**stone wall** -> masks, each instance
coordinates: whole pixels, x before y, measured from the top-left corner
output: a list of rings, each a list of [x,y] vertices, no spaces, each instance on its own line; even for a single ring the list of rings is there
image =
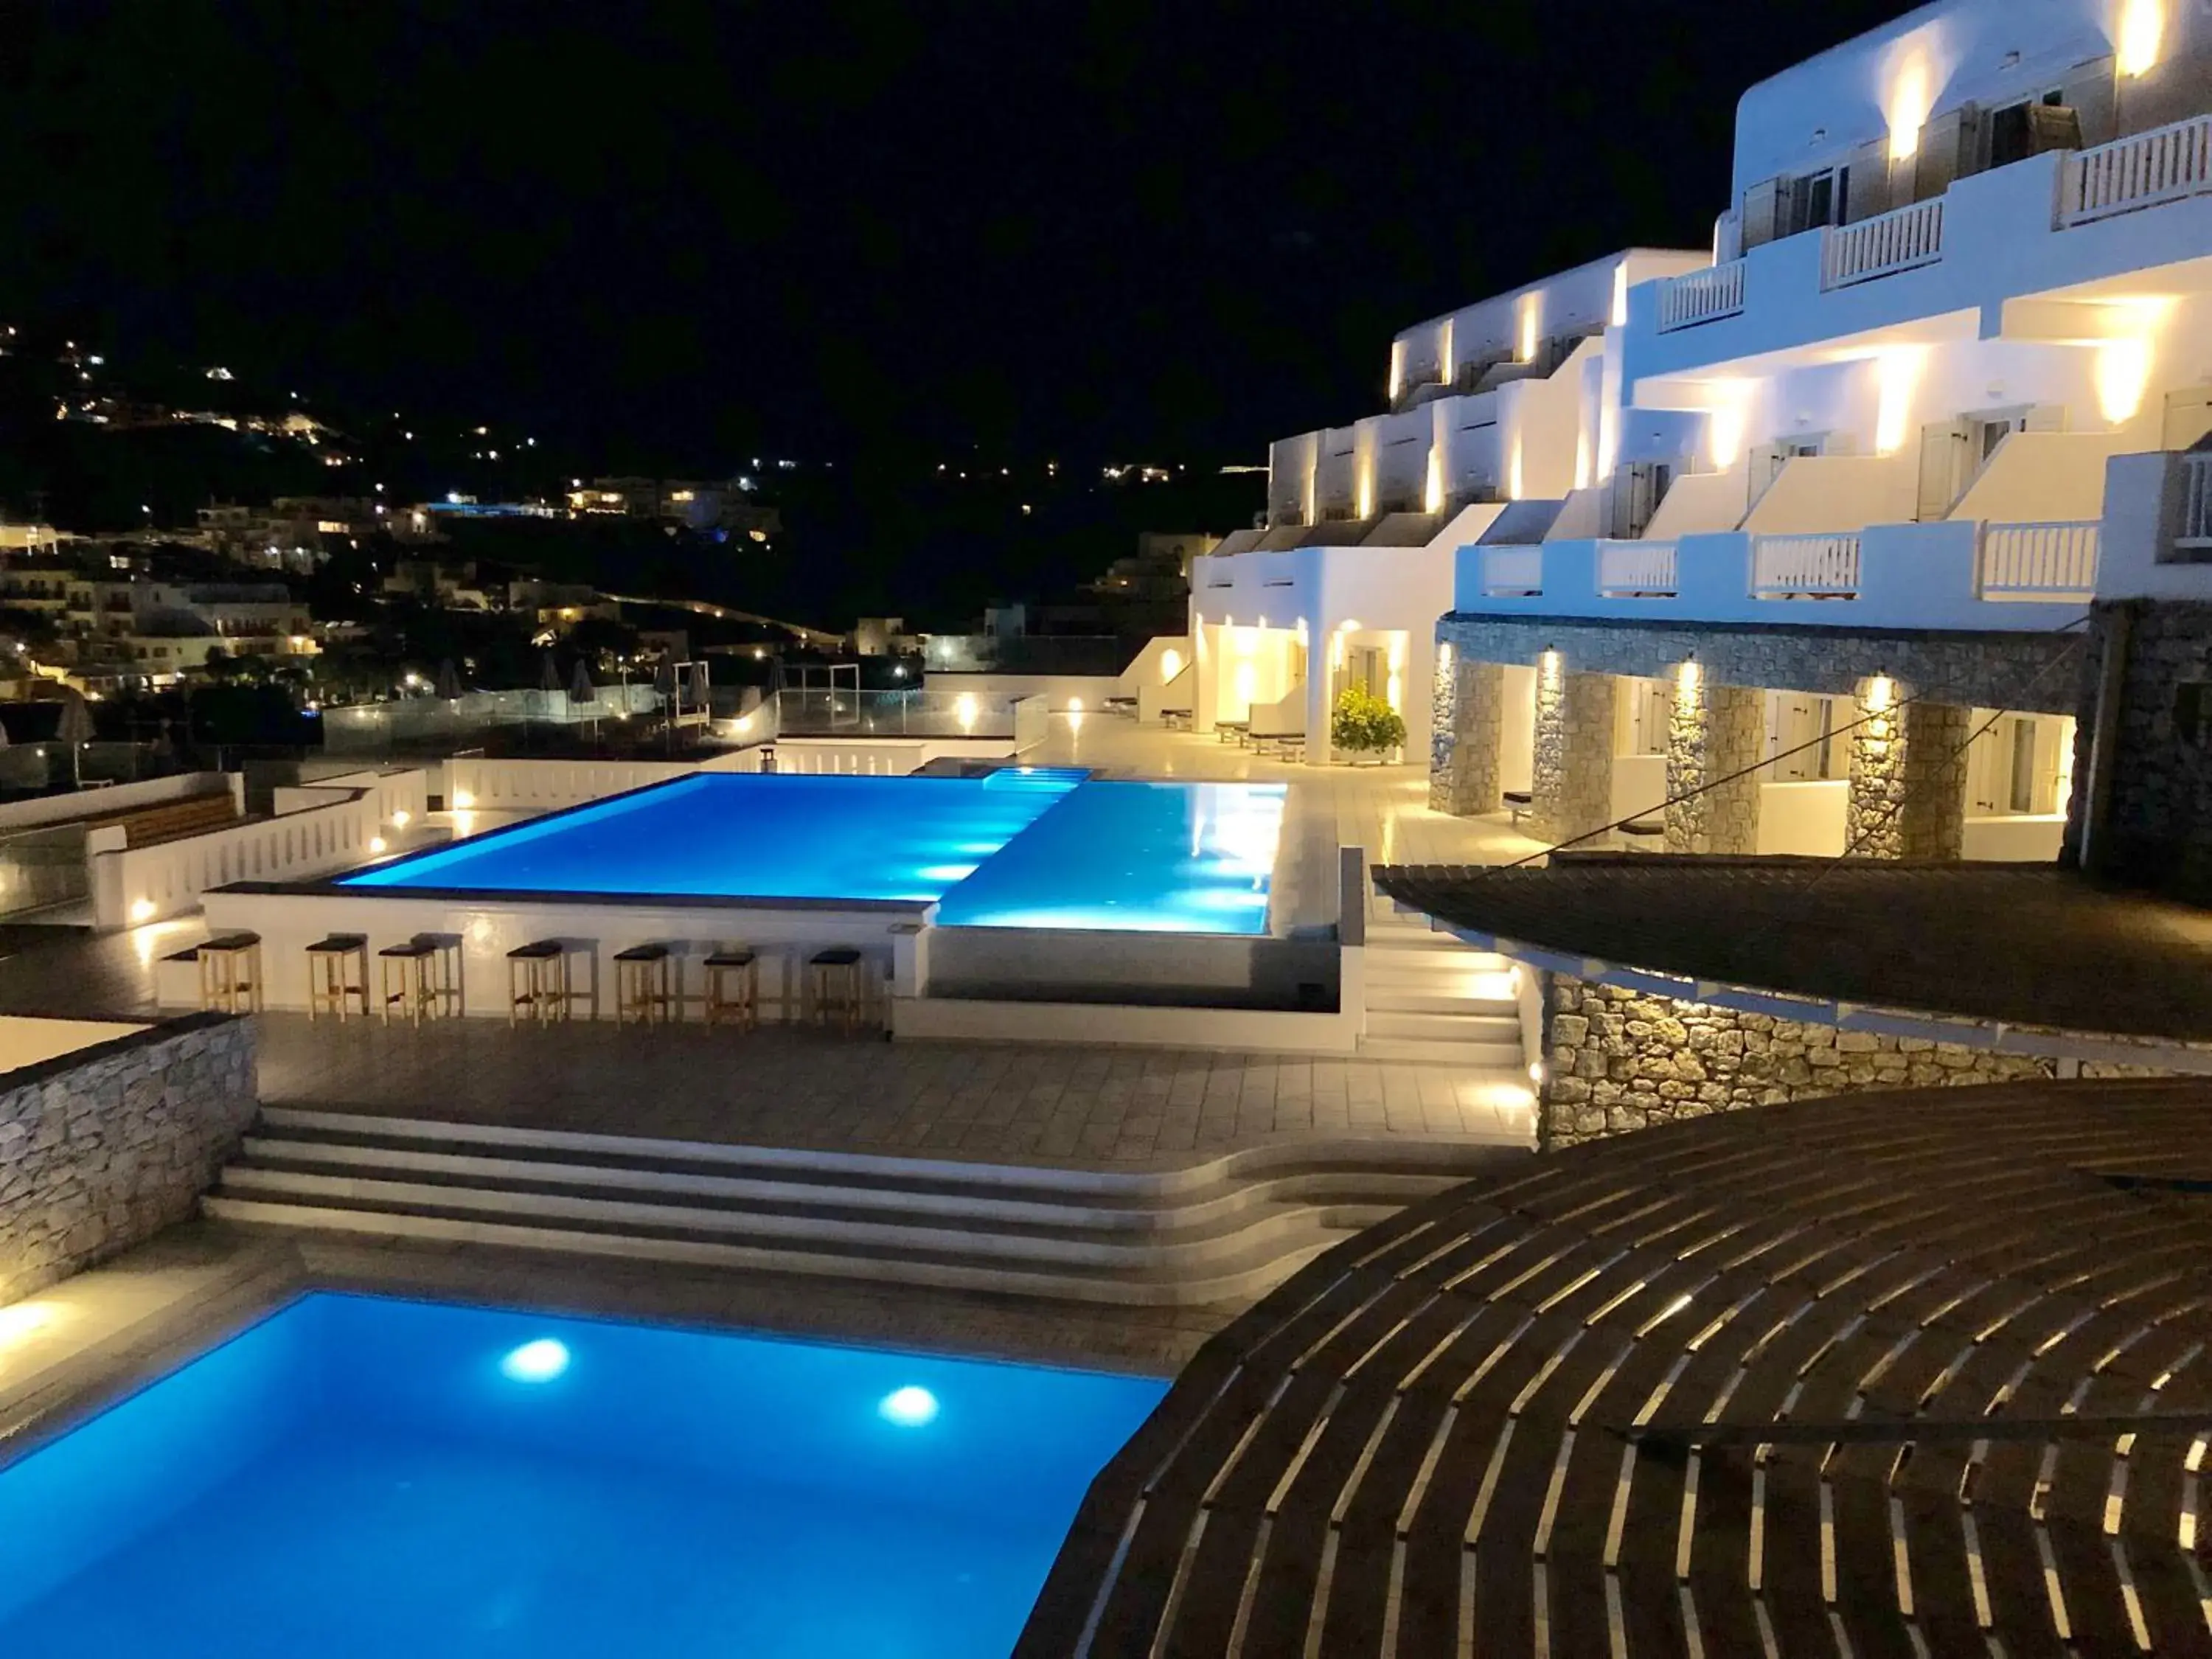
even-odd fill
[[[1431,807],[1460,817],[1497,811],[1502,805],[1499,743],[1503,718],[1504,669],[1495,664],[1450,659],[1437,677],[1431,739]]]
[[[1923,1040],[1849,1030],[1632,991],[1556,974],[1550,976],[1545,1012],[1547,1061],[1539,1139],[1548,1149],[1685,1119],[1768,1104],[1866,1090],[1994,1082],[2054,1074],[2053,1062]]]
[[[234,1148],[256,1111],[253,1041],[249,1022],[212,1016],[195,1016],[0,1076],[0,1306],[115,1254],[193,1214],[199,1196]]]
[[[2127,883],[2155,887],[2198,902],[2212,902],[2212,604],[2136,602],[2097,606],[2076,730],[2075,791],[2065,854],[2070,860],[2078,855],[2098,719],[2097,697],[2103,659],[2124,621],[2127,644],[2119,677],[2119,698],[2109,794],[2101,826],[2091,835],[2091,855],[2097,872]]]
[[[1556,649],[1568,671],[1665,678],[1693,655],[1707,681],[1723,684],[1851,696],[1869,678],[1888,675],[1931,696],[1964,707],[2003,708],[2023,713],[2075,714],[2081,699],[2085,645],[2081,635],[2018,632],[1971,634],[1768,624],[1650,623],[1507,617],[1454,612],[1440,619],[1437,636],[1460,660],[1535,665],[1547,649]],[[1778,603],[1775,611],[1790,612],[1794,605]]]

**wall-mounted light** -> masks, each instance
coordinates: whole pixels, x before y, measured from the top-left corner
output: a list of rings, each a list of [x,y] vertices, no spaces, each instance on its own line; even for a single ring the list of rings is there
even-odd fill
[[[2140,76],[2155,67],[2159,61],[2165,23],[2163,0],[2124,0],[2118,32],[2116,59],[2119,74],[2130,77]]]
[[[1913,401],[1924,360],[1924,348],[1900,347],[1883,351],[1877,358],[1877,409],[1875,447],[1878,454],[1893,454],[1902,448],[1910,432]]]
[[[1920,132],[1930,112],[1933,99],[1932,82],[1928,64],[1917,53],[1900,64],[1893,77],[1885,108],[1889,131],[1889,153],[1892,161],[1906,161],[1917,154]]]
[[[1686,694],[1695,694],[1701,679],[1701,666],[1692,654],[1678,665],[1676,675],[1678,686]]]
[[[132,925],[143,925],[154,920],[158,908],[151,899],[142,897],[133,902],[129,908],[129,920]]]
[[[2109,422],[2118,426],[2132,418],[2141,409],[2149,380],[2153,362],[2152,343],[2147,337],[2111,340],[2099,347],[2093,376],[2100,415]]]
[[[1533,362],[1535,357],[1540,317],[1540,295],[1531,293],[1522,296],[1518,305],[1516,324],[1516,360],[1524,363]]]

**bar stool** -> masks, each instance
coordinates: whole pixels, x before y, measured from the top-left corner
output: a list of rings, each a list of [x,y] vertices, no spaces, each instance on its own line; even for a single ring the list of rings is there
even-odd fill
[[[413,1024],[419,1025],[427,1012],[434,1019],[438,1008],[433,964],[439,948],[428,939],[419,937],[379,950],[381,1011],[386,1024],[391,1021],[393,1005],[399,1004]]]
[[[706,957],[705,1023],[709,1026],[727,1022],[748,1031],[758,1028],[758,967],[756,953],[749,948],[717,951]]]
[[[249,931],[214,937],[197,947],[202,1009],[232,1013],[260,1012],[264,1004],[260,936]]]
[[[853,947],[834,947],[816,952],[810,962],[816,1023],[828,1028],[834,1019],[848,1034],[857,1030],[862,1016],[865,989],[862,953]]]
[[[436,1016],[459,1018],[465,1013],[463,975],[463,937],[456,933],[428,933],[414,935],[416,942],[428,945],[431,952],[428,981],[432,1013]]]
[[[348,1015],[349,1001],[356,998],[364,1018],[369,1016],[368,957],[366,934],[333,934],[305,947],[308,968],[308,1008],[311,1022],[321,1012],[333,1012],[342,1023]]]
[[[574,995],[567,945],[558,940],[541,940],[519,946],[506,953],[509,973],[510,1028],[526,1013],[535,1021],[569,1019]]]
[[[679,985],[671,950],[665,944],[647,942],[616,953],[617,1024],[635,1022],[647,1024],[680,1020]]]

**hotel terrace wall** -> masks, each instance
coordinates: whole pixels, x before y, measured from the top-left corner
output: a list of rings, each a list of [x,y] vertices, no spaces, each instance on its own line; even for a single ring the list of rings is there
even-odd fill
[[[0,1074],[0,1306],[148,1239],[163,1228],[188,1218],[257,1111],[252,1026],[246,1021],[204,1015],[172,1021]],[[82,1022],[38,1022],[66,1029]]]

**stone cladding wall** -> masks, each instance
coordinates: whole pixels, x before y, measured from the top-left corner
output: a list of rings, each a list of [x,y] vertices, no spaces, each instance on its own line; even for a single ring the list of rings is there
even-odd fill
[[[193,1215],[198,1198],[234,1151],[257,1109],[252,1031],[246,1020],[194,1017],[0,1077],[0,1306],[92,1265]]]
[[[1502,806],[1500,751],[1505,677],[1503,665],[1454,659],[1449,672],[1437,675],[1432,729],[1430,806],[1433,809],[1459,816],[1474,816],[1496,811]]]
[[[1539,1139],[1549,1149],[1686,1119],[1784,1102],[1869,1090],[1986,1083],[2054,1075],[2053,1061],[1923,1040],[1849,1030],[1637,992],[1554,974],[1550,980],[1545,1015],[1547,1059]]]

